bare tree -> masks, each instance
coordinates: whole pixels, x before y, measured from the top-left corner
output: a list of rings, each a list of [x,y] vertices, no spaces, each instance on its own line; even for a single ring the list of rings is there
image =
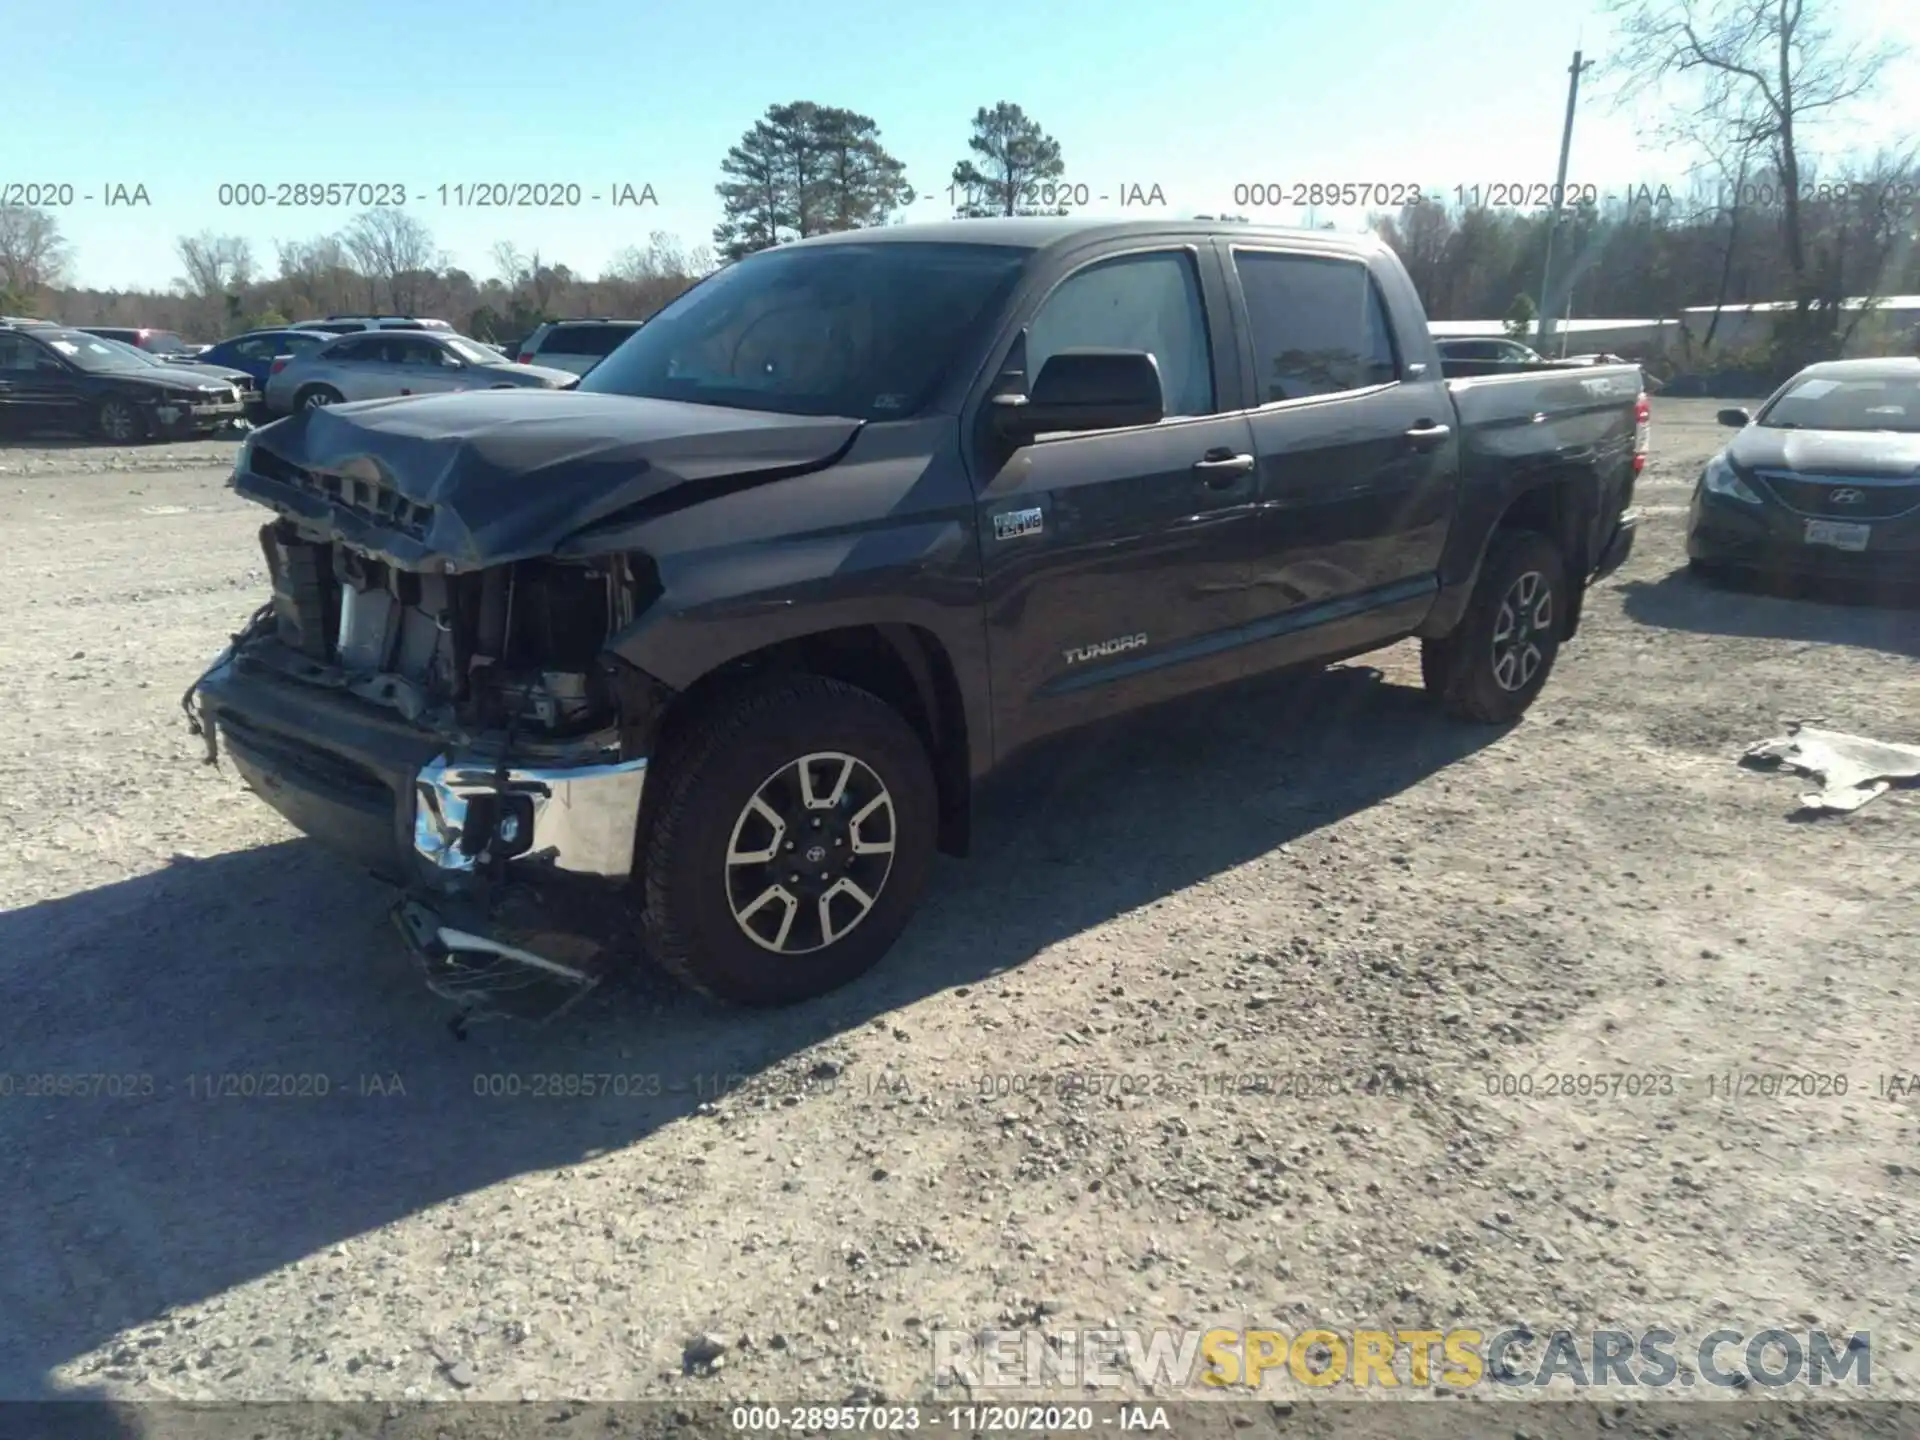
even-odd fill
[[[565,268],[543,262],[539,251],[523,252],[512,241],[501,241],[493,247],[492,254],[497,274],[512,298],[530,303],[532,313],[545,317],[556,294],[563,289],[570,274]]]
[[[688,251],[675,236],[663,231],[654,231],[645,246],[629,246],[613,255],[599,285],[621,314],[647,318],[713,268],[712,252],[703,245]]]
[[[1609,11],[1620,19],[1623,50],[1609,68],[1623,81],[1622,97],[1644,105],[1645,90],[1671,85],[1680,89],[1682,122],[1716,137],[1722,152],[1765,155],[1777,177],[1783,250],[1794,293],[1796,340],[1807,342],[1806,314],[1816,299],[1816,284],[1809,258],[1802,212],[1809,129],[1840,107],[1865,95],[1899,50],[1889,42],[1843,41],[1824,17],[1832,0],[1610,0]]]
[[[254,274],[254,261],[249,242],[241,236],[220,236],[208,231],[196,236],[183,236],[176,242],[176,249],[186,273],[175,284],[188,295],[199,297],[222,295],[233,289],[251,284]]]
[[[56,218],[44,210],[22,206],[0,206],[0,285],[23,300],[31,298],[40,289],[63,284],[73,255],[70,247],[62,236]]]
[[[1829,275],[1824,288],[1836,301],[1852,297],[1864,302],[1846,318],[1839,342],[1844,351],[1862,324],[1873,313],[1880,297],[1888,294],[1898,272],[1911,266],[1920,242],[1912,211],[1913,180],[1919,155],[1911,148],[1903,153],[1882,153],[1872,161],[1843,173],[1835,188],[1847,198],[1830,206],[1834,213],[1824,269]]]
[[[370,307],[378,308],[382,291],[391,310],[410,314],[416,307],[423,274],[440,267],[443,260],[426,226],[400,207],[385,207],[366,211],[352,222],[340,238],[356,269],[366,282]]]
[[[694,274],[693,261],[677,238],[668,232],[654,231],[645,246],[627,246],[613,256],[606,270],[606,278],[639,283]]]
[[[325,314],[350,303],[351,286],[357,281],[344,245],[337,236],[326,235],[307,241],[280,242],[276,247],[279,272],[277,284],[284,293],[289,313]]]
[[[1766,157],[1760,143],[1743,133],[1727,136],[1692,123],[1680,133],[1691,138],[1693,147],[1703,154],[1705,160],[1694,168],[1695,175],[1704,177],[1712,187],[1705,215],[1695,217],[1718,229],[1724,220],[1724,232],[1711,318],[1701,344],[1702,353],[1710,352],[1730,293],[1745,222],[1758,186],[1753,183]]]
[[[1449,318],[1452,299],[1444,285],[1450,244],[1456,231],[1453,219],[1443,204],[1413,203],[1403,206],[1398,215],[1378,219],[1373,228],[1398,253],[1434,318]]]

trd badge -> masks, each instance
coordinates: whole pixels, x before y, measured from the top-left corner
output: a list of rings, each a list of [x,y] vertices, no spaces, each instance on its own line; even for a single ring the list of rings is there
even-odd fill
[[[1025,509],[997,514],[993,518],[995,540],[1007,540],[1041,532],[1043,524],[1043,512],[1039,507]]]

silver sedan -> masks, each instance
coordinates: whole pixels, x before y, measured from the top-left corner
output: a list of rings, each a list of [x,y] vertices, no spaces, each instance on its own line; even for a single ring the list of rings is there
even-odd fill
[[[419,331],[364,331],[351,333],[300,356],[276,360],[265,390],[265,407],[274,414],[347,402],[476,389],[523,388],[565,389],[577,384],[580,377],[564,370],[515,363],[478,342],[454,334]]]

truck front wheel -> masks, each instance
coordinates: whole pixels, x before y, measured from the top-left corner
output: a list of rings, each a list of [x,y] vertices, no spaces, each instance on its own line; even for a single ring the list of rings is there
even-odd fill
[[[1465,614],[1450,635],[1422,640],[1422,681],[1448,714],[1482,723],[1499,724],[1516,720],[1528,709],[1545,684],[1556,658],[1570,598],[1565,565],[1557,547],[1541,533],[1521,530],[1497,531]]]
[[[837,988],[872,968],[889,950],[914,913],[931,867],[937,835],[937,789],[929,758],[916,732],[885,701],[843,682],[801,674],[724,701],[663,757],[658,782],[665,786],[645,840],[645,924],[647,947],[657,963],[691,987],[723,1001],[762,1006],[795,1003]]]

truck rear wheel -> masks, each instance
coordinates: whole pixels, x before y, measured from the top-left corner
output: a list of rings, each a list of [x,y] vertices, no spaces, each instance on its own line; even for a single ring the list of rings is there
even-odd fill
[[[890,949],[916,909],[935,854],[938,798],[931,762],[918,736],[900,715],[875,696],[839,681],[802,674],[724,701],[661,759],[664,790],[645,839],[645,924],[647,948],[659,965],[693,988],[723,1001],[760,1006],[790,1004],[833,990],[871,969]]]
[[[1556,546],[1542,534],[1523,530],[1501,530],[1495,535],[1465,614],[1449,636],[1422,640],[1422,681],[1450,716],[1500,725],[1518,719],[1535,700],[1553,668],[1570,599],[1565,564]]]

